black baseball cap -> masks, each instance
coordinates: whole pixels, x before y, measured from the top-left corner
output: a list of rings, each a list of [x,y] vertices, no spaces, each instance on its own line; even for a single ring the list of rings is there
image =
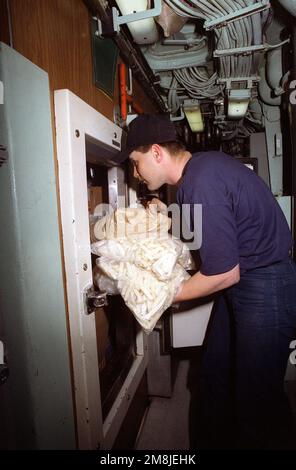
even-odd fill
[[[169,114],[140,114],[129,124],[128,129],[126,144],[123,150],[119,154],[116,160],[120,163],[126,160],[129,156],[131,152],[140,146],[158,143],[158,144],[177,141],[179,140],[175,126],[170,120]]]

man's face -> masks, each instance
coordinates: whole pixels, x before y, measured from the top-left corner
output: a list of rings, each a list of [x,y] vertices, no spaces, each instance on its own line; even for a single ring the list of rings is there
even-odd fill
[[[158,154],[153,145],[150,150],[146,153],[142,153],[136,150],[131,153],[129,157],[132,162],[134,166],[134,171],[133,176],[146,184],[149,190],[155,190],[160,188],[165,182],[162,173],[161,158],[160,160]]]

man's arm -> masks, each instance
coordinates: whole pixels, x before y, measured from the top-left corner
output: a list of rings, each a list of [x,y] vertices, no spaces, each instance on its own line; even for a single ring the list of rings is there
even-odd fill
[[[211,294],[224,289],[239,282],[240,278],[240,274],[239,263],[234,268],[222,274],[206,276],[199,272],[195,274],[189,279],[185,281],[181,284],[180,288],[173,302],[179,302],[196,298],[203,297],[207,296]]]

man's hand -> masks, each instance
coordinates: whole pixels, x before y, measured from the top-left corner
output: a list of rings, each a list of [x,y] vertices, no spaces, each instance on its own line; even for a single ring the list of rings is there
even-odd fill
[[[147,206],[150,211],[153,212],[159,212],[165,215],[169,214],[168,213],[168,210],[166,204],[161,201],[157,198],[153,198],[152,200],[148,202]]]

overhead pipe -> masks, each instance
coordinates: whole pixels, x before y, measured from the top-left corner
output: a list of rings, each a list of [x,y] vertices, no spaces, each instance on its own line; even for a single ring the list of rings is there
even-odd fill
[[[112,38],[120,50],[123,60],[129,65],[133,72],[133,75],[141,85],[147,96],[151,98],[159,111],[163,112],[167,112],[167,106],[162,97],[156,89],[155,85],[159,80],[150,68],[145,58],[137,48],[138,46],[129,41],[123,30],[121,33]]]
[[[266,79],[266,68],[263,63],[259,69],[260,80],[258,86],[258,90],[260,98],[264,103],[273,106],[280,106],[281,102],[281,98],[280,96],[274,97],[272,97],[272,90],[269,86]]]
[[[260,12],[251,16],[251,20],[253,36],[253,43],[254,45],[258,45],[262,44],[262,25]],[[253,73],[256,73],[259,67],[261,58],[261,54],[259,53],[254,53],[253,57],[253,61],[252,65]]]
[[[127,94],[127,102],[133,107],[134,111],[138,114],[143,114],[144,112],[144,111],[141,105],[134,101],[133,97]]]
[[[159,35],[156,24],[152,17],[144,19],[127,23],[127,27],[128,27],[133,37],[134,41],[138,44],[151,44],[155,43],[159,39]],[[120,10],[122,15],[127,15],[147,10],[148,6],[147,0],[115,0]]]
[[[252,113],[252,118],[256,120],[258,123],[262,124],[262,111],[261,107],[257,98],[255,98],[250,100],[249,108]]]
[[[132,96],[127,93],[126,72],[126,66],[122,61],[119,65],[119,70],[120,92],[120,99],[121,117],[123,122],[125,122],[127,118],[127,112],[128,114],[127,105],[130,103],[134,110],[137,114],[141,114],[144,113],[142,106],[138,103],[134,101]]]
[[[127,101],[126,80],[126,69],[125,65],[122,61],[119,65],[119,69],[120,89],[120,101],[121,115],[122,121],[126,122],[127,114]]]
[[[282,60],[282,51],[280,47],[279,49],[275,49],[268,52],[266,62],[266,75],[268,84],[271,88],[276,96],[281,95],[285,91],[281,85],[283,75]]]
[[[276,96],[278,96],[285,92],[283,88],[282,89],[281,83],[283,75],[282,52],[282,48],[280,47],[271,50],[267,53],[266,60],[266,76],[268,85],[270,86]],[[277,44],[281,42],[281,34],[284,28],[284,24],[275,18],[268,28],[266,32],[266,36],[268,44]]]

